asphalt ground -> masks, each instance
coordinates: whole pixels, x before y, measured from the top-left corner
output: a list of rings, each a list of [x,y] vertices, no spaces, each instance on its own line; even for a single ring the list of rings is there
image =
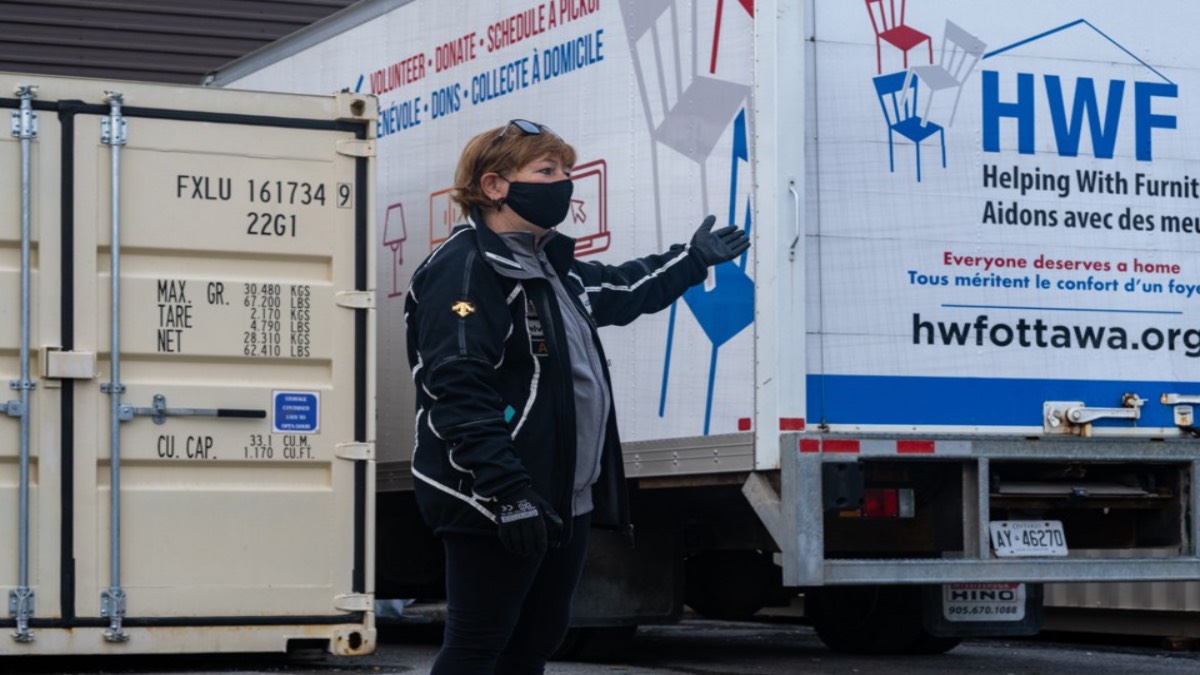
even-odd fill
[[[889,675],[922,675],[956,673],[977,673],[991,675],[1051,675],[1079,673],[1090,675],[1193,675],[1200,672],[1200,651],[1183,648],[1191,644],[1170,643],[1177,648],[1169,650],[1161,639],[1055,633],[1028,639],[968,640],[946,655],[909,657],[868,657],[837,654],[826,649],[807,624],[791,618],[752,622],[728,622],[691,619],[674,626],[640,627],[630,650],[616,663],[553,662],[546,671],[553,675],[621,674],[626,675],[816,675],[885,673]],[[73,675],[96,674],[129,675],[248,675],[427,674],[440,642],[440,627],[435,624],[410,624],[381,627],[378,652],[368,657],[330,657],[319,661],[293,662],[277,656],[246,655],[46,659],[23,657],[0,659],[0,673],[16,675]]]

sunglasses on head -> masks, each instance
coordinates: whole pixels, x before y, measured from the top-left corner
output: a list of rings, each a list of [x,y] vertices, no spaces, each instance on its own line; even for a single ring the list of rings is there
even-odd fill
[[[513,119],[498,133],[494,140],[497,141],[504,137],[510,128],[516,128],[522,136],[539,135],[544,132],[553,135],[557,136],[550,128],[538,123],[523,119]]]

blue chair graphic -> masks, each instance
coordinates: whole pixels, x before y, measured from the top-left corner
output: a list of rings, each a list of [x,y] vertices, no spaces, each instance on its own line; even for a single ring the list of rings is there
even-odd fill
[[[914,143],[916,150],[917,182],[921,182],[921,166],[920,151],[921,143],[936,133],[941,137],[942,168],[946,168],[946,157],[944,131],[942,126],[922,119],[916,112],[917,106],[919,77],[907,78],[907,71],[902,71],[876,77],[873,81],[888,128],[889,162],[890,171],[895,172],[893,135],[897,133]],[[910,82],[908,96],[904,95],[906,79]]]
[[[721,264],[713,268],[715,283],[710,290],[703,284],[696,285],[684,293],[682,299],[688,306],[711,345],[703,428],[703,435],[710,434],[719,349],[754,322],[754,281],[748,274],[748,250],[738,259]],[[736,224],[739,213],[738,187],[739,167],[749,163],[746,111],[741,109],[734,120],[730,175],[730,195],[728,224]],[[659,410],[660,418],[665,415],[678,302],[671,304]],[[752,205],[747,197],[744,205],[743,228],[749,236],[752,229]]]

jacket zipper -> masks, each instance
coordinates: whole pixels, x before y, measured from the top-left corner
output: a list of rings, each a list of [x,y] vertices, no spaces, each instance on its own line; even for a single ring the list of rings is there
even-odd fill
[[[558,363],[556,380],[554,386],[557,409],[569,412],[569,420],[573,423],[575,414],[573,401],[568,400],[564,378],[571,372],[569,359],[558,339],[561,326],[561,311],[556,302],[550,302],[553,292],[549,280],[541,279],[537,285],[541,292],[539,312],[548,319],[542,322],[547,341],[551,347],[551,358],[556,359]],[[555,434],[558,448],[569,448],[572,452],[564,453],[566,468],[565,476],[556,471],[556,490],[566,485],[555,505],[564,524],[564,541],[571,536],[571,505],[573,501],[573,492],[576,451],[574,437],[566,440],[564,430],[567,425],[555,423]],[[561,465],[556,461],[556,467]]]

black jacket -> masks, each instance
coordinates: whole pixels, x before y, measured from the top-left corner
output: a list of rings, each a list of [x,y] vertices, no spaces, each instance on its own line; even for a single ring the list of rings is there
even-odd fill
[[[562,328],[562,308],[547,280],[526,273],[499,236],[482,224],[461,226],[421,264],[412,278],[405,304],[408,358],[416,387],[416,441],[412,461],[416,499],[425,520],[436,532],[494,533],[496,528],[490,506],[498,494],[528,482],[562,515],[569,528],[576,452],[572,373]],[[664,309],[706,276],[706,265],[686,246],[676,245],[667,252],[613,266],[574,260],[574,240],[558,234],[545,245],[546,256],[584,314],[591,317],[593,336],[599,348],[598,326],[627,324],[640,315]],[[623,462],[614,411],[608,414],[599,481],[593,486],[594,526],[627,530],[630,523]],[[612,385],[603,348],[604,378]]]

